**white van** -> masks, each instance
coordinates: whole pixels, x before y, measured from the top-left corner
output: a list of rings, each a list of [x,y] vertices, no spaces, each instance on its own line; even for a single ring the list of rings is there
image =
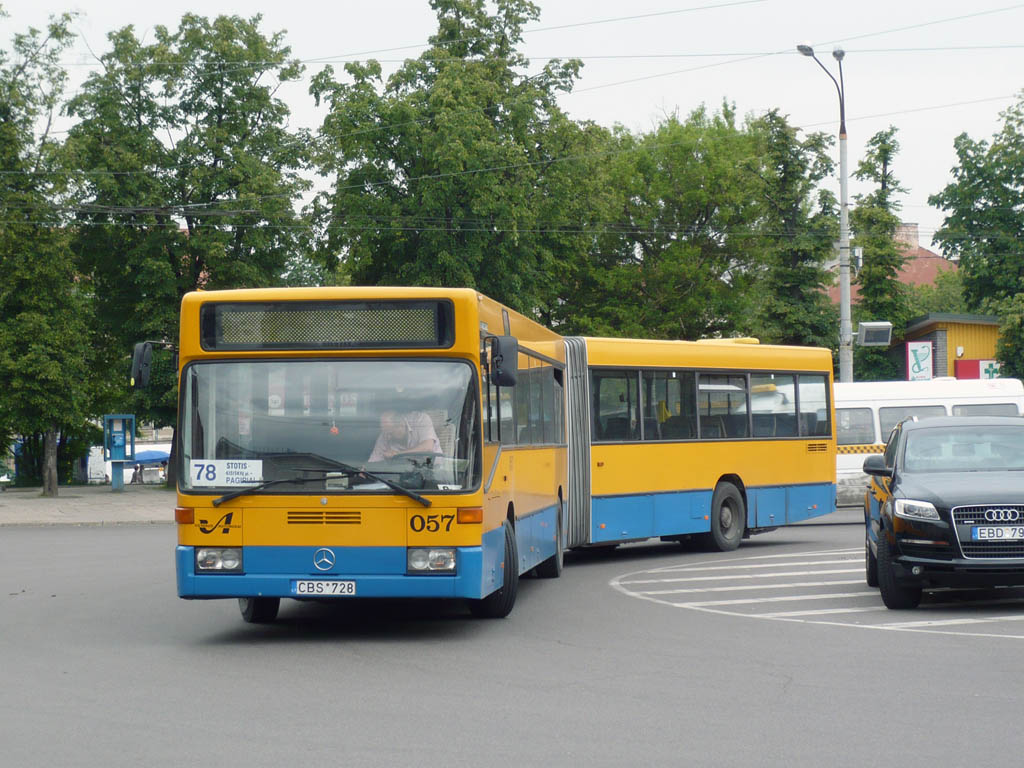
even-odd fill
[[[1019,416],[1024,414],[1024,384],[1016,379],[967,380],[946,377],[925,381],[899,381],[834,383],[837,443],[837,493],[839,505],[862,505],[867,479],[861,469],[866,455],[883,452],[885,442],[894,425],[906,418],[951,415],[1004,415]]]

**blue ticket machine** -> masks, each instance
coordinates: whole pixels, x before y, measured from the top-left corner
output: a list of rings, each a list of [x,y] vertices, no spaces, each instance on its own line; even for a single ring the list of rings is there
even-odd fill
[[[124,487],[123,471],[125,463],[133,462],[135,458],[135,417],[131,414],[110,414],[104,416],[104,460],[112,462],[111,475],[112,491],[122,491]]]

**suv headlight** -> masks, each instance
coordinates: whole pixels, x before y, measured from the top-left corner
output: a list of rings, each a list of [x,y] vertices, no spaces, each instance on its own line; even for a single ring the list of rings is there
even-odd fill
[[[896,515],[903,518],[915,520],[939,520],[940,518],[936,509],[932,503],[923,501],[904,499],[895,499],[894,510]]]

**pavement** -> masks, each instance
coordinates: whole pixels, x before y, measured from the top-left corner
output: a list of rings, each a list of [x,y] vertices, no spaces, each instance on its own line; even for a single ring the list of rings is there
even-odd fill
[[[14,525],[100,525],[173,523],[177,493],[162,486],[126,485],[123,491],[114,492],[109,485],[59,486],[57,498],[43,497],[39,488],[10,488],[0,493],[0,527]],[[804,525],[827,524],[863,524],[863,510],[859,507],[840,507],[835,513],[805,521]]]
[[[157,485],[126,485],[123,491],[113,491],[110,485],[70,485],[58,487],[58,497],[42,497],[40,488],[8,488],[0,493],[0,527],[14,525],[97,525],[173,523],[176,500],[176,492]]]

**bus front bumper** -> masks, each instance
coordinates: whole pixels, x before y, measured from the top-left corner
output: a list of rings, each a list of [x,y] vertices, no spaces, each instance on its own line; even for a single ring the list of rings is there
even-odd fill
[[[407,549],[403,547],[242,547],[242,572],[197,573],[195,546],[178,546],[176,550],[177,587],[179,596],[187,599],[205,599],[238,597],[321,598],[458,598],[479,599],[502,587],[502,551],[497,547],[489,547],[486,541],[484,547],[456,547],[456,572],[407,573]],[[329,591],[313,593],[299,591],[310,589],[310,582],[339,582],[354,582],[354,586],[339,591],[332,597]],[[332,560],[334,565],[319,571],[314,562],[322,567]]]

